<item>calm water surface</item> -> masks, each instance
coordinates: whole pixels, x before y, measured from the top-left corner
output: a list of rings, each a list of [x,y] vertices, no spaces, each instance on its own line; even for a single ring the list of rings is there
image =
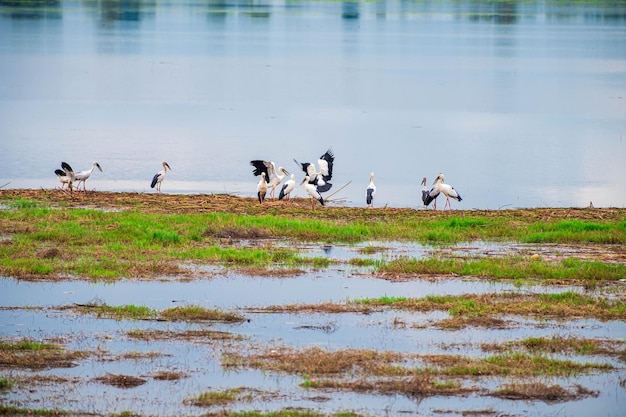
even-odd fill
[[[626,2],[495,1],[385,1],[363,2],[298,1],[50,1],[41,6],[16,6],[14,2],[0,1],[0,185],[9,188],[53,188],[59,185],[53,172],[63,160],[82,171],[98,160],[106,172],[95,172],[88,183],[89,189],[152,192],[148,184],[164,159],[173,167],[162,188],[165,193],[235,193],[249,197],[257,191],[249,160],[269,159],[299,174],[293,159],[314,161],[330,146],[336,153],[333,192],[351,181],[351,185],[333,197],[361,207],[370,171],[376,172],[377,205],[418,207],[421,177],[431,180],[441,171],[464,198],[457,208],[483,208],[553,206],[626,206]]]

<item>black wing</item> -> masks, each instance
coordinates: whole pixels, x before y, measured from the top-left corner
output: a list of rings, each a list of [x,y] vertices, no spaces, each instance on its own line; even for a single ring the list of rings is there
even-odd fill
[[[332,184],[328,182],[325,182],[324,185],[317,185],[317,187],[316,188],[319,193],[326,192],[330,190],[332,186]],[[314,184],[318,184],[316,180]]]
[[[320,160],[326,161],[326,162],[328,166],[328,174],[322,176],[325,182],[331,179],[332,179],[332,175],[334,159],[334,155],[332,151],[333,150],[329,148],[320,158]]]
[[[249,163],[255,168],[253,171],[253,175],[255,176],[259,176],[262,174],[261,173],[265,172],[266,178],[269,182],[270,175],[268,169],[265,163],[265,161],[261,160],[253,160]]]
[[[285,189],[286,189],[288,185],[286,182],[281,188],[279,195],[279,200],[282,200],[285,196]]]
[[[157,183],[159,177],[159,173],[158,173],[156,174],[155,174],[152,180],[151,184],[151,188],[154,188]]]
[[[62,162],[61,165],[62,169],[67,173],[73,173],[73,169],[72,168],[68,163],[64,162]]]
[[[367,190],[366,203],[369,205],[371,205],[373,200],[373,191],[375,191],[371,188],[368,188]]]

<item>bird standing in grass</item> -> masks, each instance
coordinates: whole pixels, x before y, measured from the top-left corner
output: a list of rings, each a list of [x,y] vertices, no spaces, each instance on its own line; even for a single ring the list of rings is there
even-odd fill
[[[316,186],[316,191],[319,193],[328,191],[332,186],[332,184],[328,182],[332,179],[332,174],[334,162],[334,156],[332,149],[328,149],[318,160],[319,171],[316,171],[314,164],[308,162],[300,163],[294,159],[294,162],[301,167],[306,176],[310,179],[307,181]]]
[[[71,192],[73,189],[73,183],[76,179],[75,174],[73,170],[69,164],[65,162],[61,162],[61,169],[56,169],[55,174],[57,175],[58,179],[62,184],[61,189],[66,185]]]
[[[290,193],[294,190],[295,186],[295,176],[294,174],[290,174],[290,179],[285,182],[282,187],[279,194],[279,200],[284,200],[282,199],[287,198],[287,200],[291,200],[290,197]]]
[[[279,166],[277,170],[274,162],[259,160],[253,160],[249,163],[255,167],[252,175],[258,176],[262,174],[260,173],[265,173],[267,185],[267,189],[271,189],[270,193],[270,197],[274,199],[275,188],[280,185],[285,176],[290,174],[287,170],[280,166]]]
[[[372,171],[370,174],[370,181],[368,187],[367,185],[366,194],[366,202],[368,207],[373,207],[373,203],[374,197],[376,193],[376,187],[374,183],[374,174]]]
[[[454,199],[460,202],[462,199],[460,195],[451,185],[443,183],[444,179],[444,173],[439,173],[435,180],[435,186],[442,194],[446,196],[446,202],[444,206],[443,210],[445,210],[446,206],[451,210],[450,198]]]
[[[95,168],[97,168],[102,172],[104,171],[103,170],[100,164],[96,161],[94,161],[91,168],[88,170],[81,171],[75,174],[75,178],[77,182],[77,189],[82,181],[84,187],[84,191],[86,191],[86,180],[89,179]]]
[[[157,192],[160,193],[161,184],[165,177],[167,169],[171,169],[171,168],[167,162],[162,162],[163,168],[164,169],[160,171],[156,174],[154,176],[151,183],[151,188],[155,188],[156,185]]]
[[[436,211],[436,200],[440,193],[439,188],[437,187],[433,187],[429,190],[426,185],[427,180],[425,176],[422,181],[422,199],[424,208],[427,208],[430,203],[433,202],[433,207]]]
[[[308,193],[311,198],[312,209],[315,209],[315,200],[318,200],[323,207],[325,204],[324,200],[320,193],[318,192],[317,187],[310,179],[311,178],[307,175],[301,183],[301,185],[304,184],[305,191]]]
[[[264,202],[267,192],[268,186],[266,179],[266,174],[265,172],[261,172],[261,178],[257,186],[257,196],[260,204]]]

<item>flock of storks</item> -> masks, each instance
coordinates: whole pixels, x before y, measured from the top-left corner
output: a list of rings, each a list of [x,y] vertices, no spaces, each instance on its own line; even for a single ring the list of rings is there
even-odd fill
[[[290,200],[290,195],[296,186],[295,176],[280,165],[277,169],[274,162],[263,160],[253,160],[249,162],[254,168],[253,175],[261,177],[257,187],[257,196],[259,203],[264,203],[269,190],[269,198],[275,198],[275,189],[280,186],[278,200]],[[317,169],[313,163],[301,163],[294,159],[295,163],[301,168],[305,175],[304,179],[300,182],[311,199],[311,205],[314,210],[316,199],[323,207],[325,203],[322,193],[329,191],[333,185],[329,182],[332,178],[334,155],[332,149],[328,149],[317,161]],[[435,179],[431,188],[427,188],[425,176],[422,181],[422,198],[424,209],[432,203],[436,211],[436,198],[442,193],[446,198],[443,211],[447,206],[450,210],[450,198],[462,201],[460,194],[449,184],[444,183],[444,175],[440,172]],[[66,185],[71,192],[74,182],[79,190],[81,181],[86,192],[85,182],[97,167],[102,173],[102,166],[95,160],[90,169],[78,172],[74,172],[70,165],[65,162],[61,162],[61,169],[56,169],[55,173],[62,184],[62,188]],[[167,162],[162,162],[163,169],[154,175],[150,186],[159,192],[167,170],[171,168]],[[376,188],[374,181],[374,174],[372,171],[369,183],[366,189],[366,201],[367,207],[373,207]],[[283,184],[283,179],[287,176],[290,177]]]

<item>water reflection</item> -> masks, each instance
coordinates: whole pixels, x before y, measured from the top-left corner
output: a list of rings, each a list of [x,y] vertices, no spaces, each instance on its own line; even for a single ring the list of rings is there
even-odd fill
[[[75,3],[63,1],[29,3],[0,0],[0,134],[4,147],[0,184],[52,188],[58,184],[52,172],[62,158],[76,166],[98,160],[112,169],[91,184],[97,189],[146,191],[156,161],[167,160],[182,168],[171,175],[169,192],[221,192],[232,190],[253,196],[256,184],[246,168],[249,159],[270,158],[285,165],[295,157],[314,157],[331,145],[337,153],[336,185],[353,184],[339,195],[351,205],[362,205],[368,173],[375,170],[379,184],[379,202],[393,206],[418,206],[419,178],[442,172],[465,196],[461,208],[494,208],[516,206],[589,206],[625,206],[626,169],[623,165],[626,107],[621,88],[626,81],[624,47],[626,5],[622,2],[567,3],[556,1],[474,1],[284,2],[237,0],[168,2],[156,0],[104,0]],[[445,157],[426,157],[445,148]]]
[[[0,0],[0,12],[3,16],[7,15],[11,18],[16,19],[60,19],[62,16],[61,0],[31,1]]]

